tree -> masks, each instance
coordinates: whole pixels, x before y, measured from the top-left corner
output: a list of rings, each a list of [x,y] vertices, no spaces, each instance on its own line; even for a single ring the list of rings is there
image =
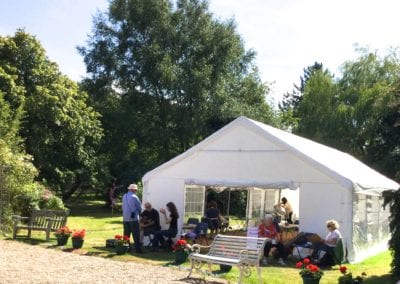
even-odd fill
[[[298,108],[303,97],[306,85],[308,81],[313,74],[318,71],[323,71],[325,75],[329,75],[329,71],[327,70],[324,71],[323,70],[323,64],[316,62],[313,65],[303,69],[304,74],[300,78],[300,85],[298,86],[294,83],[294,88],[291,93],[284,94],[282,101],[278,105],[281,112],[281,117],[283,125],[287,128],[292,128],[296,129],[298,125],[298,120],[300,116]]]
[[[111,157],[110,166],[114,175],[123,181],[139,179],[144,172],[182,152],[228,122],[240,115],[245,115],[270,123],[274,114],[264,98],[269,89],[261,82],[257,69],[253,63],[255,55],[254,51],[246,51],[233,21],[221,22],[213,19],[206,1],[192,0],[178,0],[174,9],[172,2],[155,0],[115,0],[110,2],[110,6],[107,14],[101,14],[94,20],[94,31],[90,38],[87,46],[79,49],[85,60],[90,77],[83,82],[95,107],[102,115],[106,133],[111,135],[105,140],[102,150]]]
[[[396,278],[400,277],[400,189],[394,191],[385,191],[383,195],[384,197],[384,206],[388,206],[391,213],[389,226],[391,234],[391,238],[389,241],[389,249],[391,250],[393,258],[391,265],[391,271],[394,277]]]
[[[309,73],[304,82],[302,94],[297,101],[293,98],[282,104],[280,109],[284,112],[292,111],[294,120],[289,124],[294,132],[320,142],[350,153],[376,169],[393,178],[399,178],[399,168],[398,161],[400,153],[398,143],[400,135],[399,102],[399,92],[400,80],[398,76],[400,69],[400,58],[395,51],[391,51],[385,56],[381,57],[364,49],[359,49],[360,55],[356,60],[344,62],[342,69],[342,77],[335,79],[328,70],[319,69]]]
[[[4,98],[8,103],[12,111],[16,111],[21,107],[24,114],[18,133],[24,140],[24,146],[27,152],[34,157],[33,162],[39,171],[38,179],[42,181],[62,195],[64,199],[68,199],[77,189],[95,187],[100,176],[104,174],[96,152],[102,135],[102,131],[99,119],[99,114],[86,104],[87,95],[79,89],[77,85],[59,72],[57,65],[49,60],[39,42],[32,36],[19,29],[13,37],[0,37],[0,67],[5,78],[12,78],[12,83],[8,84],[8,90]]]

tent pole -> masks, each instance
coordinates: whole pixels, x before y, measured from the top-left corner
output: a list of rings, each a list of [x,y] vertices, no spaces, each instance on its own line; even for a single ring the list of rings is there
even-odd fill
[[[229,219],[230,207],[230,202],[231,194],[231,190],[229,187],[228,192],[228,199],[227,214],[227,215]]]

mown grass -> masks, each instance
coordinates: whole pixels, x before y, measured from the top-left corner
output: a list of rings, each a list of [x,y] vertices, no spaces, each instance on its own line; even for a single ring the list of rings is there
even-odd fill
[[[155,265],[174,265],[174,254],[169,251],[152,252],[146,249],[144,254],[128,254],[120,256],[115,254],[114,250],[104,246],[107,239],[112,239],[117,234],[122,234],[122,218],[120,212],[116,212],[112,215],[111,208],[104,208],[103,202],[90,199],[82,199],[70,204],[71,215],[68,219],[68,226],[73,229],[79,229],[84,228],[87,232],[83,248],[78,252],[90,255],[100,257],[108,258],[119,261],[148,263]],[[364,284],[385,284],[396,283],[396,281],[389,276],[391,257],[390,253],[387,251],[357,264],[347,264],[348,269],[356,276],[364,272],[368,274]],[[283,284],[289,283],[293,284],[298,283],[302,283],[299,274],[299,270],[294,268],[296,260],[288,260],[286,268],[275,264],[271,260],[271,264],[262,268],[262,278],[264,283]],[[53,235],[50,244],[44,241],[46,235],[42,232],[34,232],[31,241],[21,236],[17,239],[34,244],[38,244],[48,248],[61,249],[69,253],[72,249],[71,241],[64,247],[60,248],[55,246],[56,241]],[[337,265],[330,270],[324,270],[324,274],[320,282],[321,284],[330,283],[336,283],[340,273]],[[219,273],[219,266],[213,266],[213,271],[220,277],[234,283],[238,280],[239,272],[237,268],[233,268],[229,273]],[[258,283],[256,270],[253,268],[251,277],[244,280],[244,283]],[[185,266],[189,266],[186,262]]]

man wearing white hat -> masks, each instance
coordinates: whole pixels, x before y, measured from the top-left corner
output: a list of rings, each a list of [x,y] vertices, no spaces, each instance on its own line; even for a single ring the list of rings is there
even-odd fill
[[[123,218],[124,236],[128,236],[130,238],[131,233],[133,236],[136,253],[142,253],[140,239],[139,216],[142,210],[141,202],[140,201],[136,194],[138,188],[136,184],[130,184],[128,187],[128,192],[123,195],[122,202]]]

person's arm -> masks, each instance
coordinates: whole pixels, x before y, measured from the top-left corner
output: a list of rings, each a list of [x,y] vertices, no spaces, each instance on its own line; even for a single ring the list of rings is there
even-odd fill
[[[265,232],[264,227],[261,223],[258,228],[258,237],[266,237],[264,236]]]
[[[163,216],[164,214],[165,222],[166,224],[170,224],[172,219],[167,216],[165,209],[161,208],[160,211]]]

